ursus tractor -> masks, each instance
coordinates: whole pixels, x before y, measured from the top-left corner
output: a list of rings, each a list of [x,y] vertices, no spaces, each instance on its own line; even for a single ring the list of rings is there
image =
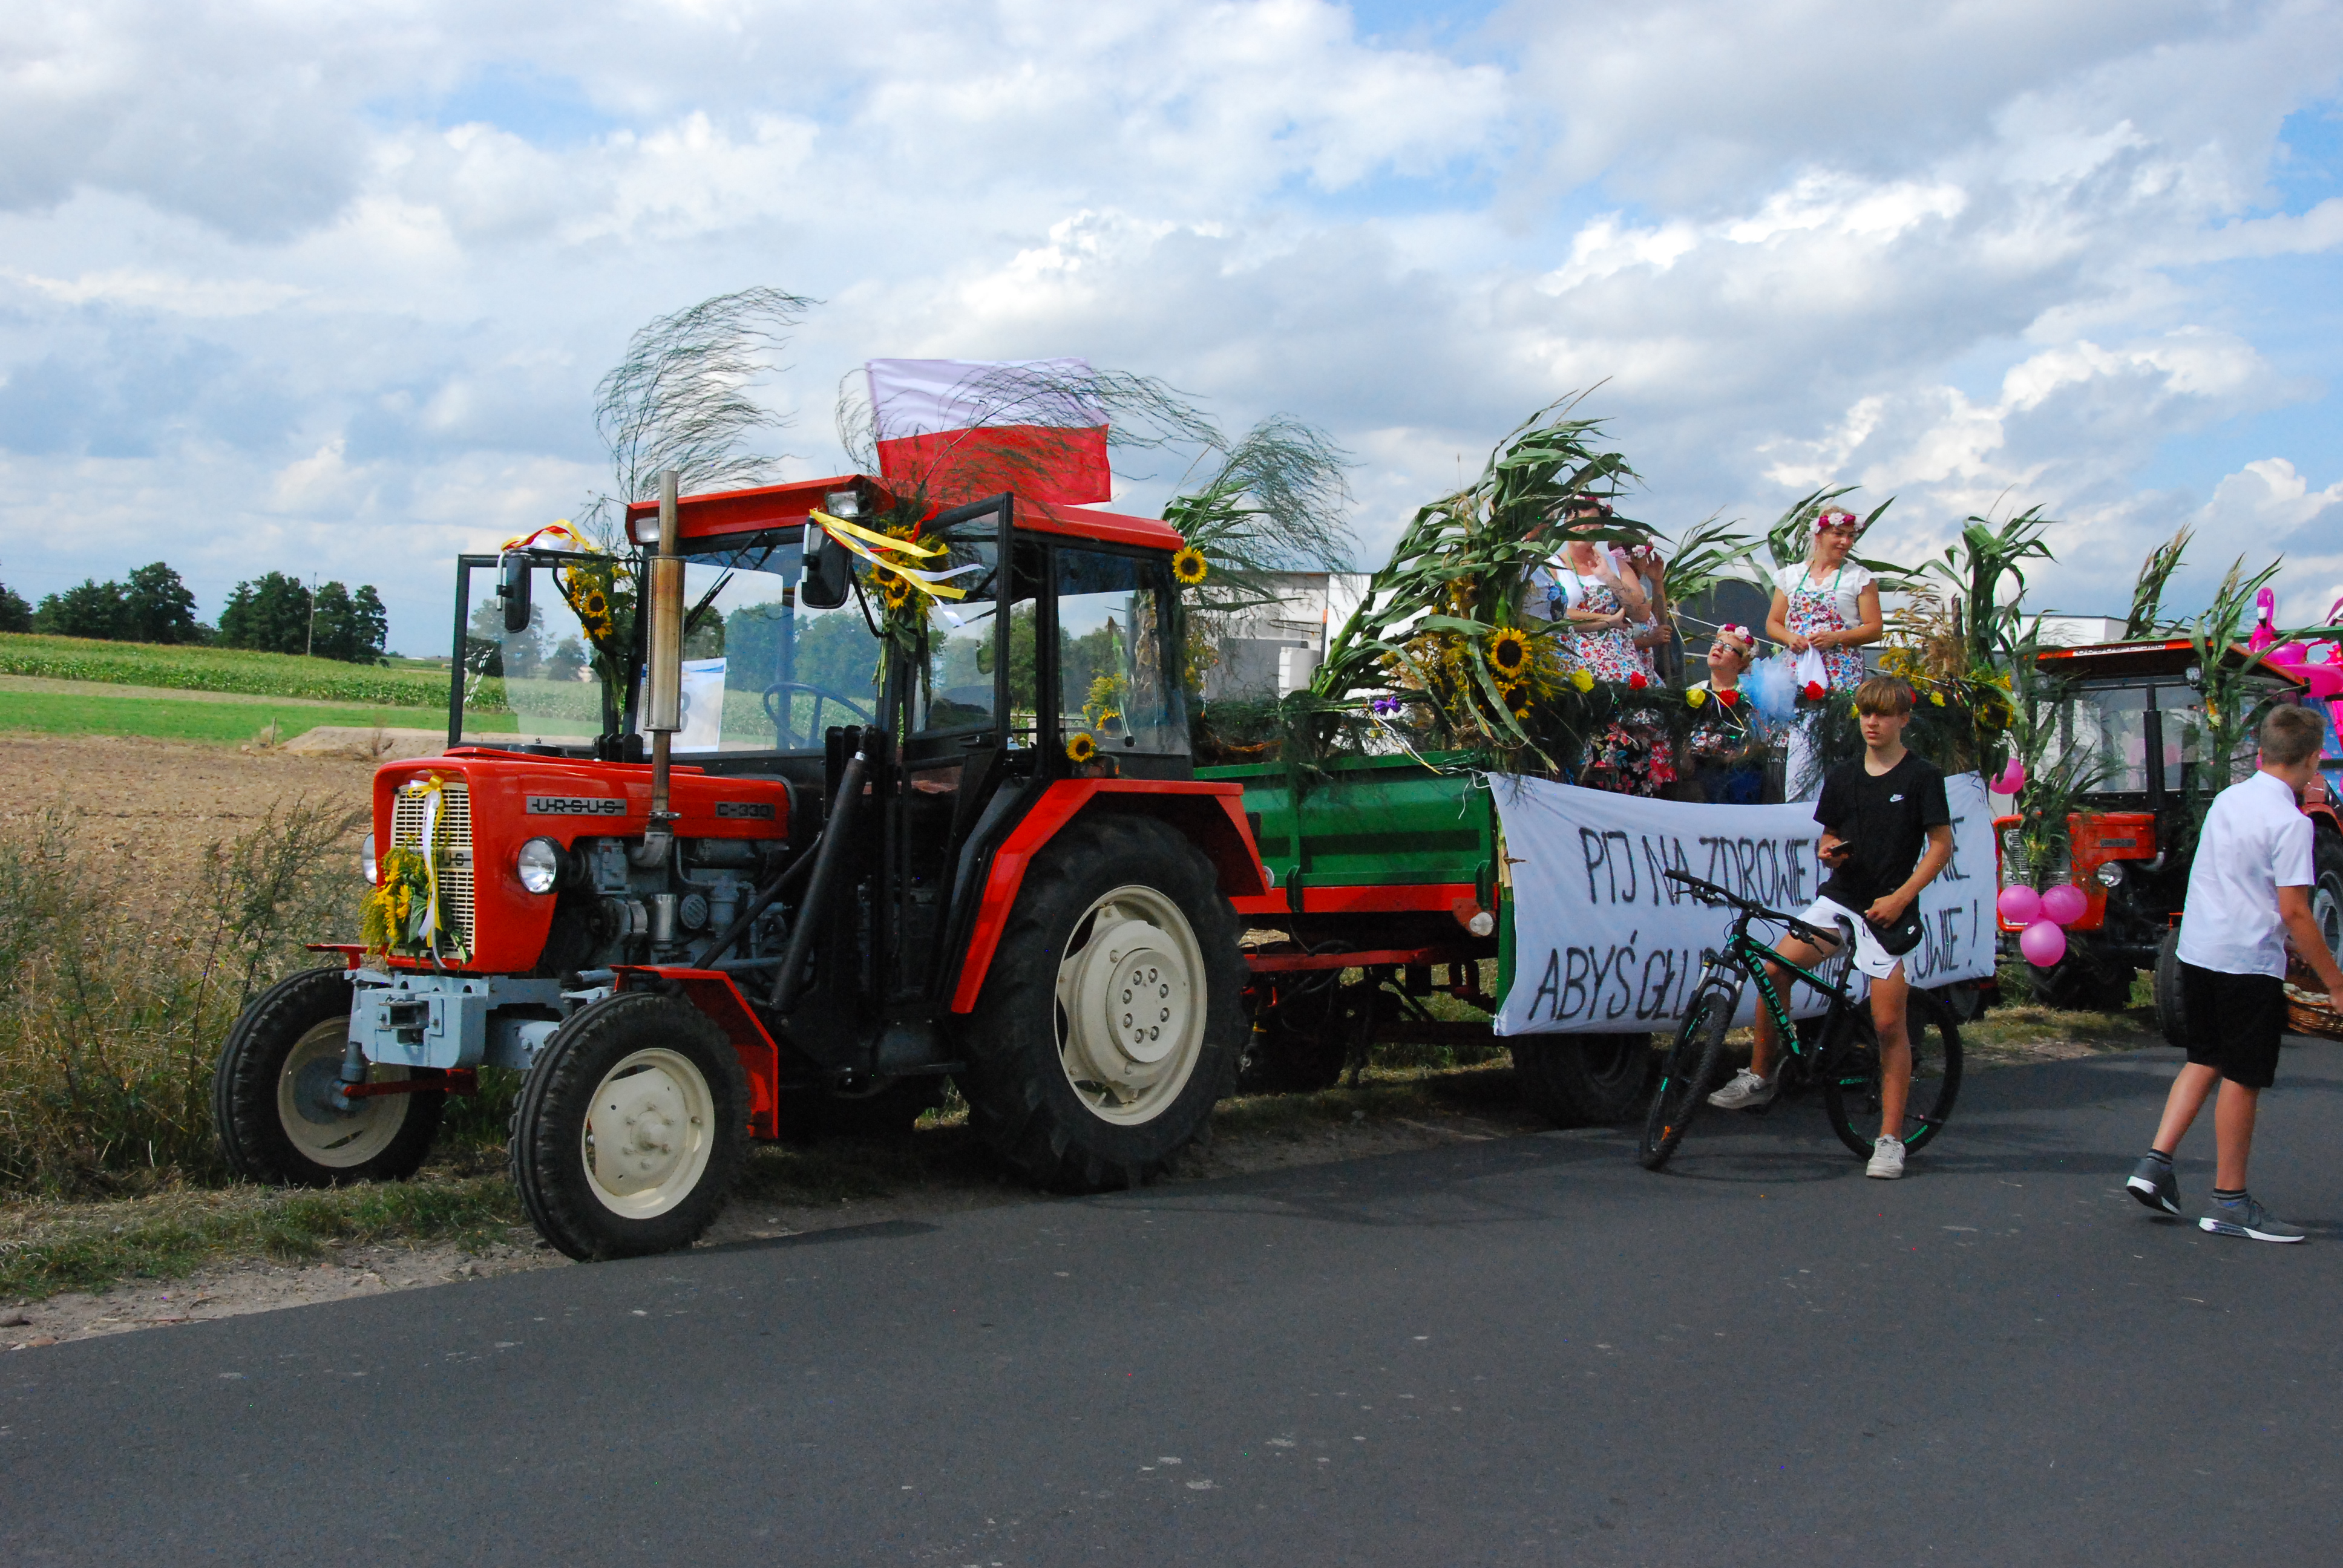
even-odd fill
[[[377,770],[367,854],[367,941],[266,991],[235,1024],[216,1072],[215,1120],[230,1163],[256,1181],[315,1185],[410,1175],[426,1157],[447,1096],[473,1092],[484,1067],[523,1073],[509,1139],[511,1177],[545,1239],[581,1260],[645,1254],[689,1245],[712,1221],[752,1141],[828,1121],[906,1128],[957,1079],[978,1135],[1016,1172],[1050,1188],[1082,1191],[1145,1182],[1200,1131],[1247,1041],[1246,973],[1232,899],[1271,892],[1233,783],[1194,779],[1180,677],[1179,535],[1158,520],[994,498],[934,511],[861,476],[677,498],[671,475],[663,499],[628,509],[628,552],[607,553],[554,533],[459,561],[447,752]]]

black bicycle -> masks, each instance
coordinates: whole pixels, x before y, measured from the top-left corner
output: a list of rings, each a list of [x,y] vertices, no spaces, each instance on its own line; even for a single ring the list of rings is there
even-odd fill
[[[1784,1092],[1819,1081],[1831,1125],[1847,1148],[1864,1158],[1872,1153],[1882,1114],[1880,1056],[1868,1003],[1849,997],[1853,930],[1825,931],[1682,871],[1664,873],[1704,902],[1736,910],[1724,949],[1708,952],[1649,1107],[1638,1157],[1648,1170],[1664,1166],[1717,1083],[1745,980],[1751,980],[1785,1050],[1779,1079]],[[1962,1059],[1957,1026],[1949,1009],[1933,995],[1916,989],[1908,991],[1906,1020],[1913,1057],[1913,1073],[1901,1136],[1908,1151],[1931,1143],[1951,1113],[1961,1081]],[[1752,920],[1772,921],[1830,953],[1813,971],[1781,958],[1749,934]],[[1765,968],[1774,963],[1830,999],[1823,1016],[1795,1026]]]

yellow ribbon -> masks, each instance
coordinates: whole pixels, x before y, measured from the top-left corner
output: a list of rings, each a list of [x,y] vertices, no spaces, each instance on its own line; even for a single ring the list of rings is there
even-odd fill
[[[931,598],[959,599],[966,598],[966,590],[950,586],[946,579],[982,569],[980,561],[944,571],[923,571],[880,557],[860,541],[867,539],[881,548],[928,559],[947,553],[941,547],[928,547],[865,529],[816,509],[809,516],[829,536],[851,553],[902,578]]]

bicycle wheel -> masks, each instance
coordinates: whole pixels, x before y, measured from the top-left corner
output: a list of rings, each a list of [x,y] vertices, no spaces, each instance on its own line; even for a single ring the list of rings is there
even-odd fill
[[[1952,1111],[1961,1081],[1962,1056],[1957,1025],[1947,1005],[1928,992],[1914,990],[1908,993],[1906,1021],[1913,1055],[1913,1073],[1901,1134],[1907,1151],[1918,1151],[1931,1142]],[[1865,1159],[1872,1153],[1882,1119],[1879,1058],[1875,1038],[1866,1012],[1859,1020],[1850,1013],[1840,1029],[1856,1028],[1855,1039],[1843,1040],[1835,1052],[1826,1058],[1823,1077],[1826,1109],[1835,1131],[1849,1150]]]
[[[1664,1166],[1715,1083],[1716,1070],[1723,1057],[1735,999],[1730,988],[1703,985],[1691,998],[1677,1034],[1663,1066],[1661,1078],[1648,1108],[1637,1158],[1646,1169],[1656,1171]]]

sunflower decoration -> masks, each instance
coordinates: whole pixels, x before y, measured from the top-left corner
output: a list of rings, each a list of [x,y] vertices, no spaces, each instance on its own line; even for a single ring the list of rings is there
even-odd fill
[[[1065,752],[1069,760],[1077,765],[1085,765],[1094,760],[1098,754],[1098,748],[1091,735],[1087,732],[1076,732],[1066,742]]]
[[[1204,554],[1193,546],[1183,546],[1172,558],[1172,565],[1174,578],[1182,587],[1193,587],[1202,582],[1208,574],[1208,564]]]
[[[1489,640],[1486,656],[1490,666],[1502,686],[1517,685],[1529,672],[1531,651],[1528,640],[1518,629],[1502,627]]]
[[[910,580],[896,572],[883,570],[878,574],[878,586],[886,607],[891,611],[902,609],[911,598],[912,588]]]

